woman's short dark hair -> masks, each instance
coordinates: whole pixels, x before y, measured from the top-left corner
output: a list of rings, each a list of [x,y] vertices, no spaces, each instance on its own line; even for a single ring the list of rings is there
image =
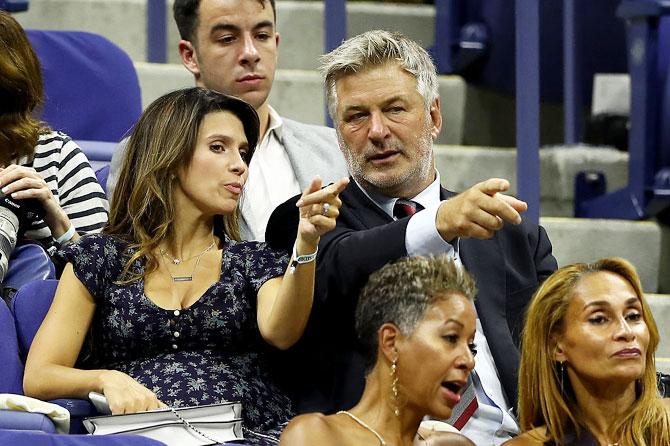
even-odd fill
[[[378,330],[384,323],[393,323],[407,336],[411,335],[418,324],[423,318],[427,309],[438,300],[447,298],[453,294],[460,294],[472,301],[477,293],[474,279],[466,270],[455,265],[451,257],[444,255],[427,257],[419,256],[402,258],[386,265],[372,274],[360,294],[355,315],[355,326],[364,358],[367,372],[371,370],[377,360],[378,340]]]

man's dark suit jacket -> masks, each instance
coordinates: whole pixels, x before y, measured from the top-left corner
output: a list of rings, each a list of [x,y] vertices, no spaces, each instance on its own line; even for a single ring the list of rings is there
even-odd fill
[[[282,368],[288,369],[286,382],[292,387],[299,412],[318,411],[327,413],[352,407],[362,395],[365,372],[361,355],[357,352],[354,325],[354,312],[358,296],[369,275],[390,261],[406,256],[405,235],[409,217],[395,221],[368,198],[353,180],[340,195],[342,203],[336,228],[323,236],[319,244],[314,307],[306,333],[293,350],[291,359],[282,361]],[[531,223],[524,222],[518,226],[507,224],[489,240],[460,239],[459,252],[463,265],[475,278],[478,289],[476,308],[510,406],[517,406],[517,373],[519,361],[519,344],[525,310],[538,284],[558,267],[551,253],[551,244],[543,228]],[[276,209],[269,222],[265,238],[271,246],[291,249],[297,230],[298,213],[294,197]],[[441,188],[441,199],[447,199],[456,194]]]

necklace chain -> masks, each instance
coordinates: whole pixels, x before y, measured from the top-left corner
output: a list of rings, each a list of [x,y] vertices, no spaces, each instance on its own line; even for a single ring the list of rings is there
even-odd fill
[[[171,257],[162,247],[159,250],[162,256],[169,258],[176,266],[183,262],[196,258],[196,261],[190,275],[186,276],[175,276],[171,273],[170,268],[168,264],[166,264],[166,269],[168,274],[171,278],[173,282],[181,282],[192,281],[195,272],[198,266],[203,255],[209,251],[215,246],[215,242],[214,241],[204,250],[200,253],[185,260],[180,260],[180,259]]]
[[[202,252],[185,259],[181,259],[177,257],[173,257],[164,249],[160,247],[160,254],[168,258],[176,265],[178,265],[182,263],[187,262],[197,257],[199,257],[214,247],[216,241],[212,241],[212,243]]]
[[[383,437],[375,430],[362,420],[350,412],[345,410],[337,411],[337,414],[344,414],[348,416],[361,426],[369,431],[376,436],[379,441],[381,446],[386,446],[387,444]]]

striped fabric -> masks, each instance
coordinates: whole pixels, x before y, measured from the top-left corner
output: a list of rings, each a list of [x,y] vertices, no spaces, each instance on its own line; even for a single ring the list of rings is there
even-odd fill
[[[98,183],[88,160],[77,144],[66,135],[60,132],[50,132],[40,136],[36,148],[33,161],[23,157],[18,164],[34,168],[44,179],[51,190],[56,200],[67,215],[79,234],[100,232],[108,219],[108,202],[102,188]],[[48,243],[53,241],[50,230],[44,221],[40,220],[32,223],[24,236],[30,239]]]

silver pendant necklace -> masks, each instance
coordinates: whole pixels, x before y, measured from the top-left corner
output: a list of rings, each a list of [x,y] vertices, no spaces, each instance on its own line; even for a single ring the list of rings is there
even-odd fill
[[[163,257],[168,257],[174,265],[178,265],[181,263],[192,260],[194,258],[196,259],[195,263],[190,275],[186,276],[174,276],[170,271],[170,267],[166,263],[166,269],[173,282],[183,282],[192,281],[195,272],[198,266],[203,255],[209,251],[215,246],[215,242],[214,241],[204,250],[200,253],[187,259],[183,260],[178,258],[174,258],[171,256],[162,248],[158,249]]]

